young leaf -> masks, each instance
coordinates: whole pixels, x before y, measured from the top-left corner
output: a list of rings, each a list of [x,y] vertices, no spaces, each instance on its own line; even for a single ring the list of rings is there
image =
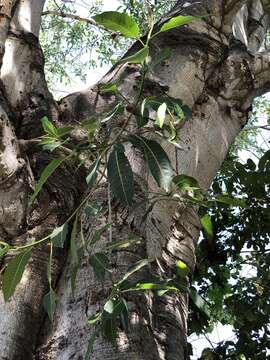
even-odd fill
[[[160,128],[162,128],[165,120],[167,107],[166,103],[162,103],[159,107],[157,111],[157,118],[155,122]]]
[[[143,48],[134,54],[129,56],[122,59],[121,59],[119,63],[125,63],[138,64],[142,64],[145,60],[149,54],[149,48],[148,46],[144,46]]]
[[[43,186],[46,182],[48,179],[54,172],[66,159],[66,157],[61,157],[59,158],[53,159],[45,168],[42,173],[38,182],[36,186],[33,194],[31,198],[31,201],[33,201],[41,190]]]
[[[170,189],[171,183],[174,173],[169,159],[167,155],[163,149],[160,144],[152,140],[149,140],[143,137],[140,137],[136,135],[130,136],[130,140],[134,145],[143,149],[145,158],[147,162],[152,175],[158,184],[160,186],[167,191],[171,190]]]
[[[14,257],[8,264],[5,270],[3,278],[3,293],[5,302],[9,301],[13,294],[14,294],[16,287],[20,281],[24,272],[26,266],[28,262],[31,255],[31,252],[32,248],[30,248]]]
[[[105,272],[108,268],[109,264],[109,261],[107,257],[104,253],[96,253],[91,257],[89,261],[91,266],[93,267],[94,272],[96,276],[99,281],[103,282],[105,276]]]
[[[52,323],[54,312],[55,312],[56,302],[56,295],[53,289],[50,286],[50,291],[44,296],[43,301],[43,306],[44,308],[47,313],[50,320]]]
[[[54,229],[50,236],[51,240],[52,241],[54,246],[58,247],[63,248],[66,238],[68,230],[68,224],[66,223],[61,226]]]
[[[123,151],[118,148],[114,148],[112,152],[109,157],[107,169],[108,171],[108,177],[111,187],[112,192],[116,199],[117,199],[125,206],[130,205],[132,201],[134,192],[133,173],[130,164]]]
[[[53,123],[49,121],[47,117],[43,117],[41,120],[44,131],[49,135],[54,138],[58,136],[58,132],[57,128],[53,125]]]
[[[159,32],[159,33],[167,31],[176,27],[182,26],[190,23],[196,19],[195,17],[191,16],[178,16],[171,18],[169,21],[163,24]]]
[[[123,35],[128,38],[138,38],[140,34],[140,31],[138,26],[134,19],[125,13],[121,13],[114,11],[108,11],[97,15],[92,18],[99,24],[110,30],[117,32],[119,32]]]
[[[103,84],[99,85],[99,91],[101,94],[108,93],[116,93],[118,90],[117,85],[113,83],[106,83],[108,84]]]
[[[213,238],[213,227],[212,223],[211,218],[208,214],[205,214],[204,216],[200,218],[200,221],[204,231],[208,238],[211,239]]]
[[[128,278],[133,274],[138,271],[145,266],[149,264],[149,260],[147,259],[142,259],[137,262],[128,269],[126,273],[123,277],[122,280],[117,284],[120,284]]]
[[[190,272],[188,267],[187,266],[183,261],[179,260],[177,261],[176,262],[176,272],[179,277],[186,277],[189,273]]]

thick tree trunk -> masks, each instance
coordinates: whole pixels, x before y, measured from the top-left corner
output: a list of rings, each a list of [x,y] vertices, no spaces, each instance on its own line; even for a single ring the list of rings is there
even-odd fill
[[[172,58],[155,68],[146,91],[148,96],[158,94],[161,87],[166,87],[170,96],[180,99],[192,109],[192,117],[181,128],[179,148],[163,142],[164,146],[177,173],[195,177],[203,189],[207,189],[222,163],[231,144],[247,121],[253,98],[269,88],[269,56],[266,52],[255,56],[269,23],[269,8],[259,0],[248,2],[207,0],[199,2],[179,2],[172,14],[212,14],[185,27],[174,29],[155,38],[149,53],[153,59],[158,49],[169,47],[174,51]],[[73,172],[72,166],[62,166],[49,181],[34,206],[29,207],[29,199],[35,181],[52,156],[35,145],[34,139],[41,134],[40,119],[45,115],[60,125],[84,120],[95,114],[106,112],[118,99],[113,95],[99,95],[96,86],[84,92],[72,94],[56,103],[48,91],[43,70],[43,56],[38,41],[39,24],[44,1],[20,0],[9,4],[1,24],[1,51],[4,55],[1,70],[1,110],[0,197],[1,201],[0,234],[3,240],[12,244],[23,244],[41,237],[66,220],[77,204],[85,189],[82,172]],[[110,291],[112,284],[108,279],[104,285],[97,282],[89,265],[89,259],[85,257],[78,274],[76,291],[73,297],[70,285],[70,268],[66,250],[55,255],[55,281],[58,285],[58,302],[53,325],[47,322],[40,302],[47,289],[46,268],[48,253],[45,246],[36,251],[11,302],[6,304],[0,299],[0,359],[82,359],[85,355],[89,339],[95,329],[86,323],[87,317],[99,310]],[[127,150],[136,177],[136,205],[127,209],[112,201],[113,239],[120,240],[133,233],[141,236],[145,242],[133,251],[115,251],[109,259],[114,269],[111,277],[117,281],[130,265],[142,258],[158,259],[158,265],[152,265],[149,272],[170,275],[177,259],[184,261],[192,272],[196,264],[195,249],[200,229],[196,209],[181,204],[158,202],[145,220],[146,192],[159,191],[148,173],[141,156],[130,146]],[[93,359],[187,359],[186,346],[188,299],[186,295],[168,295],[158,298],[149,293],[142,295],[127,295],[130,312],[131,331],[127,333],[119,329],[117,346],[113,347],[100,336],[95,343]],[[140,76],[138,65],[117,65],[101,81],[118,82],[122,93],[132,102],[136,97]],[[89,219],[85,218],[86,230],[90,235],[98,225],[108,223],[108,185],[104,181],[92,197],[99,199],[104,209],[100,217],[88,226]],[[233,17],[248,3],[248,12],[243,18]],[[258,22],[249,30],[250,18]],[[246,30],[244,40],[240,35],[240,28]],[[105,235],[98,247],[109,241]],[[233,27],[235,37],[243,43],[233,40]],[[139,48],[136,43],[130,52]]]

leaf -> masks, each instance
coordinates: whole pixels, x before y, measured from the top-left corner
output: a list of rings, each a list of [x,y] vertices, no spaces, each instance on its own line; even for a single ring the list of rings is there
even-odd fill
[[[96,276],[99,281],[103,282],[105,275],[106,270],[108,270],[109,262],[109,261],[107,257],[104,253],[97,253],[92,256],[91,257],[89,261],[91,266],[93,267],[94,272]]]
[[[123,114],[124,110],[124,108],[122,104],[121,103],[117,103],[117,104],[112,110],[107,113],[105,117],[101,119],[101,123],[105,123],[111,119],[114,115]]]
[[[124,249],[129,247],[133,245],[141,244],[143,240],[142,238],[132,235],[134,236],[129,236],[129,238],[125,240],[120,241],[113,243],[105,248],[107,250],[120,249]]]
[[[44,131],[52,137],[58,137],[58,132],[57,128],[53,125],[53,123],[49,121],[47,117],[43,117],[41,120]]]
[[[101,94],[108,93],[116,93],[118,90],[118,88],[116,84],[112,83],[108,83],[106,84],[100,84],[99,87],[99,91]]]
[[[8,252],[10,248],[10,245],[4,242],[1,242],[0,240],[0,258],[6,255]]]
[[[140,34],[140,31],[138,26],[134,19],[125,13],[121,13],[114,11],[108,11],[97,15],[92,18],[99,24],[110,30],[114,31],[119,32],[126,37],[131,38],[138,38]]]
[[[176,272],[179,277],[186,277],[189,273],[190,271],[187,265],[181,260],[177,260],[176,263]]]
[[[52,241],[54,246],[62,248],[64,247],[64,242],[65,242],[68,231],[68,225],[69,224],[65,223],[63,225],[54,229],[50,236],[51,240]]]
[[[115,148],[112,152],[109,157],[107,168],[108,172],[108,177],[113,195],[120,201],[122,205],[127,206],[131,204],[132,202],[134,191],[134,186],[133,173],[130,164],[123,151],[120,151],[119,148]]]
[[[147,138],[136,136],[138,135],[134,135],[130,137],[130,141],[136,146],[138,146],[143,149],[145,158],[147,162],[152,175],[156,181],[158,185],[165,189],[166,191],[170,190],[171,183],[174,173],[169,159],[166,153],[160,145],[156,141],[145,139]]]
[[[223,204],[239,207],[237,206],[242,207],[244,208],[248,206],[247,205],[244,199],[234,198],[225,195],[221,195],[214,199],[216,202],[225,203]]]
[[[148,46],[144,46],[143,48],[134,54],[129,56],[122,59],[121,59],[119,63],[125,63],[138,64],[142,64],[145,60],[149,54],[149,48]]]
[[[165,120],[167,107],[166,103],[162,103],[159,107],[157,111],[157,118],[155,122],[160,128],[162,128]]]
[[[120,284],[128,278],[133,274],[138,271],[145,266],[149,264],[149,260],[147,259],[142,259],[137,262],[127,270],[126,274],[124,275],[122,279],[118,284]]]
[[[172,55],[172,50],[169,48],[164,48],[159,52],[157,53],[152,61],[151,66],[153,67],[160,64],[171,57]]]
[[[190,291],[190,297],[195,305],[197,306],[197,308],[209,318],[210,318],[210,312],[208,307],[205,301],[198,293],[195,288],[191,288]]]
[[[50,290],[44,297],[43,300],[43,306],[48,315],[49,318],[52,323],[53,320],[53,316],[55,311],[56,305],[56,295],[53,289],[51,287]]]
[[[98,312],[94,314],[88,318],[87,323],[91,325],[93,325],[97,323],[101,318],[101,314],[102,315],[100,312]]]
[[[104,306],[104,311],[108,312],[107,313],[116,317],[120,315],[127,307],[126,302],[121,298],[112,298],[107,301]]]
[[[72,233],[71,231],[70,245],[71,263],[76,266],[78,264],[79,260],[78,255],[76,242],[77,232],[77,226],[78,218],[76,215],[76,217],[73,224]]]
[[[172,18],[168,21],[169,22],[164,23],[159,31],[159,33],[167,31],[177,27],[185,25],[190,23],[196,19],[195,17],[191,16],[177,16]]]
[[[116,320],[114,317],[108,316],[103,316],[102,319],[102,330],[105,337],[109,341],[114,344],[115,344],[117,335],[117,325]]]
[[[99,167],[101,158],[99,157],[90,167],[88,170],[88,175],[86,177],[86,182],[89,186],[89,187],[93,186],[94,182],[96,181],[97,175],[97,171]]]
[[[202,226],[205,233],[209,239],[212,239],[214,234],[213,233],[213,227],[212,223],[211,218],[208,214],[205,214],[204,216],[200,218],[200,221]]]
[[[33,201],[41,190],[43,186],[46,182],[48,179],[54,172],[66,159],[66,157],[61,157],[59,158],[53,159],[45,168],[42,173],[38,182],[36,186],[33,194],[31,198],[31,202]]]
[[[32,248],[30,248],[14,257],[8,264],[5,270],[3,278],[3,293],[5,302],[9,301],[13,294],[14,294],[16,287],[20,281],[24,272],[26,266],[28,262],[31,255],[31,252]]]
[[[189,190],[198,189],[200,190],[200,187],[198,181],[194,178],[190,176],[186,175],[178,175],[173,178],[173,181],[177,186],[180,190],[185,191]]]

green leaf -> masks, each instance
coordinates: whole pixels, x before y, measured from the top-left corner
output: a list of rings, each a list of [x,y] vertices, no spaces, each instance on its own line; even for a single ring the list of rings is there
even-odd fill
[[[178,175],[173,178],[173,182],[176,184],[179,189],[183,191],[187,191],[191,190],[196,189],[200,190],[200,187],[198,181],[194,178],[190,176],[186,175]]]
[[[142,64],[145,60],[149,54],[149,48],[148,46],[144,46],[143,48],[134,54],[129,56],[122,59],[121,59],[119,63],[125,63],[138,64]]]
[[[52,323],[53,320],[53,316],[55,311],[56,305],[56,294],[52,288],[50,288],[50,290],[43,298],[43,306],[48,315],[49,318]]]
[[[208,307],[205,301],[198,293],[195,288],[191,288],[190,291],[190,297],[195,305],[197,306],[197,308],[209,318],[210,318],[210,312]]]
[[[179,277],[186,277],[189,273],[190,272],[188,266],[183,261],[179,260],[177,260],[176,263],[176,272]]]
[[[98,280],[102,282],[104,281],[105,273],[108,269],[109,265],[109,261],[107,257],[104,253],[97,253],[92,256],[91,257],[89,261],[91,266],[92,266],[95,274]]]
[[[169,191],[171,186],[171,181],[173,177],[174,173],[169,159],[166,153],[160,145],[156,141],[145,139],[147,138],[136,136],[138,135],[134,135],[130,137],[130,141],[135,145],[143,149],[145,158],[146,160],[152,175],[156,181],[158,185],[165,189],[167,191]]]
[[[92,18],[99,24],[110,30],[117,32],[119,32],[126,37],[131,38],[138,38],[140,34],[140,31],[138,26],[134,19],[125,13],[121,13],[114,11],[108,11],[97,15]]]
[[[115,148],[112,152],[109,157],[107,169],[108,171],[108,177],[113,195],[120,201],[122,205],[127,206],[131,204],[132,202],[134,192],[134,188],[133,173],[130,164],[123,151],[120,151],[119,148]]]
[[[4,254],[7,254],[10,248],[10,245],[4,242],[1,242],[0,240],[0,258],[4,256],[6,255]]]
[[[99,312],[98,312],[94,314],[88,318],[87,323],[91,325],[93,325],[97,323],[99,320],[100,322],[101,316],[102,314]]]
[[[64,242],[65,242],[68,231],[68,224],[66,223],[61,226],[54,229],[50,236],[51,240],[52,241],[54,246],[62,248],[64,247]]]
[[[30,248],[14,257],[8,264],[5,270],[3,278],[3,293],[5,302],[9,301],[13,294],[14,294],[16,287],[20,281],[24,272],[26,266],[28,262],[31,255],[31,252],[32,248]]]
[[[132,275],[138,271],[145,266],[149,264],[149,260],[147,259],[142,259],[137,262],[128,269],[126,273],[123,277],[122,280],[117,284],[120,284]]]
[[[99,91],[101,94],[108,93],[116,93],[118,90],[118,88],[116,84],[112,83],[108,83],[106,84],[100,84],[99,87]]]
[[[109,341],[114,344],[115,344],[117,335],[117,325],[116,320],[114,317],[110,316],[103,316],[102,319],[102,330],[105,337]],[[107,314],[106,312],[105,314]]]
[[[106,112],[105,118],[104,116],[101,120],[101,123],[105,123],[115,116],[116,114],[119,115],[123,114],[124,110],[124,108],[122,104],[121,103],[117,103],[117,105],[111,110],[107,113]]]
[[[196,19],[195,17],[191,16],[178,16],[171,18],[169,21],[163,24],[159,32],[159,33],[167,31],[177,27],[185,25],[190,23]]]
[[[128,239],[120,241],[113,243],[105,248],[107,250],[120,249],[124,249],[129,247],[133,245],[141,244],[143,241],[143,239],[135,235],[132,235],[128,237]]]
[[[66,157],[61,157],[59,158],[53,159],[45,168],[42,173],[38,182],[36,186],[33,194],[31,198],[31,202],[33,201],[41,190],[43,186],[46,182],[48,179],[54,172],[66,159]]]
[[[86,182],[89,186],[89,187],[93,186],[94,182],[96,181],[97,175],[97,171],[100,165],[100,156],[90,167],[88,170],[88,175],[86,177]]]
[[[157,111],[157,118],[155,122],[160,128],[162,128],[166,117],[166,113],[167,107],[166,103],[162,103],[159,107]]]
[[[118,316],[127,309],[127,305],[124,299],[122,298],[111,298],[105,303],[104,307],[104,311],[108,313],[110,315],[116,317]]]
[[[205,214],[204,216],[200,218],[200,221],[202,226],[205,233],[209,239],[212,239],[214,234],[213,233],[213,227],[212,223],[211,218],[208,214]]]
[[[244,199],[234,198],[225,195],[221,195],[217,197],[214,200],[217,202],[223,203],[227,205],[238,207],[243,207],[243,208],[247,207],[247,205]]]
[[[53,123],[49,121],[47,117],[43,117],[41,120],[44,131],[52,137],[58,137],[58,132],[57,128],[53,125]]]

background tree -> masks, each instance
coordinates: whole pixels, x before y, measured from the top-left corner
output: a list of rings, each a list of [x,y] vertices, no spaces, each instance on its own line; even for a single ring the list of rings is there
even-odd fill
[[[143,148],[149,167],[145,165],[142,154],[133,143],[126,146],[126,153],[133,170],[135,183],[134,202],[127,207],[110,197],[102,162],[97,180],[99,185],[87,191],[87,183],[82,180],[94,172],[77,169],[76,160],[64,161],[59,156],[76,156],[79,151],[81,162],[86,156],[90,164],[95,161],[94,146],[98,148],[104,139],[115,144],[127,141],[124,129],[133,134],[141,135],[145,130],[165,148],[175,172],[195,177],[203,190],[207,190],[222,163],[233,140],[247,121],[254,97],[268,90],[269,58],[267,51],[258,53],[269,25],[269,5],[262,1],[205,1],[188,3],[178,1],[173,10],[156,25],[154,33],[172,17],[178,15],[198,15],[198,19],[183,27],[176,27],[155,37],[149,44],[151,73],[144,74],[139,64],[119,63],[101,80],[101,84],[110,83],[117,84],[118,92],[99,85],[85,91],[72,94],[56,103],[50,94],[44,77],[44,64],[38,38],[43,1],[27,1],[3,3],[1,28],[2,64],[1,68],[2,94],[1,200],[2,204],[1,227],[3,265],[10,263],[4,273],[3,288],[6,301],[10,298],[32,248],[33,241],[41,241],[41,247],[35,247],[31,254],[31,259],[11,301],[1,305],[1,356],[8,359],[49,358],[81,358],[89,348],[89,337],[96,333],[96,328],[86,323],[86,318],[103,308],[104,302],[110,295],[112,284],[126,276],[128,267],[144,257],[149,263],[132,279],[137,287],[139,280],[150,274],[152,280],[158,278],[163,280],[160,290],[167,291],[163,283],[177,276],[176,262],[180,260],[188,267],[190,282],[195,266],[195,249],[200,229],[197,208],[190,205],[194,198],[190,197],[191,185],[181,201],[166,201],[159,201],[149,208],[153,196],[160,191],[149,174],[149,169],[160,185],[168,176],[168,161],[162,152],[162,163],[157,161]],[[121,300],[122,325],[117,328],[117,341],[115,347],[98,335],[94,349],[94,358],[123,359],[127,357],[162,359],[188,358],[186,342],[188,297],[183,288],[181,293],[173,291],[157,298],[153,292],[126,292],[124,298],[129,307],[130,331],[125,328],[125,302]],[[171,144],[158,136],[152,125],[147,129],[136,126],[134,113],[142,122],[145,117],[138,107],[144,98],[151,96],[157,98],[167,96],[166,102],[180,100],[192,110],[192,117],[182,124],[177,144]],[[265,155],[257,170],[249,161],[248,167],[238,166],[239,174],[230,180],[216,179],[217,185],[225,181],[228,192],[237,195],[231,188],[238,181],[249,195],[251,171],[263,203],[255,203],[264,218],[269,155]],[[91,251],[74,253],[75,225],[70,240],[72,258],[66,262],[67,250],[55,247],[64,240],[65,224],[78,218],[71,215],[85,196],[90,202],[82,215],[86,226],[80,230],[82,243],[86,237],[92,244]],[[47,181],[35,201],[29,204],[33,188],[44,168],[55,157],[54,167],[60,166]],[[228,249],[219,249],[233,239],[209,247],[209,238],[206,246],[200,245],[201,259],[210,257],[219,250],[221,263],[230,256]],[[108,308],[102,318],[104,335],[113,340],[115,329],[115,313]],[[53,312],[56,285],[58,300],[52,326],[46,320],[41,304],[47,291],[47,260],[54,279],[49,278],[49,293],[43,302],[50,316]],[[80,257],[81,262],[77,277],[77,286],[73,295],[68,280],[73,275]],[[156,59],[165,45],[170,48],[173,55],[155,64]],[[235,357],[245,349],[246,332],[239,326],[240,342]],[[123,245],[132,232],[135,248],[117,247],[114,242],[121,240]],[[104,121],[113,108],[114,117],[101,127],[95,125],[93,134],[93,117]],[[68,134],[68,141],[74,145],[70,149],[65,142],[56,144],[47,140],[53,134],[58,140]],[[227,220],[238,213],[226,215],[225,222],[215,221],[216,231],[222,233]],[[38,137],[44,134],[44,129],[47,134],[46,152],[40,147]],[[141,45],[137,42],[126,55],[136,54]],[[89,267],[89,261],[96,275],[102,278],[106,270],[105,282],[98,281]],[[105,247],[114,248],[108,259],[101,250]],[[123,159],[123,148],[116,148],[113,154]],[[226,306],[237,307],[232,297],[227,297]],[[20,254],[10,262],[10,254],[20,249]],[[121,282],[121,291],[129,290],[131,285]],[[110,227],[110,245],[104,230]],[[90,135],[91,141],[87,149],[80,146],[88,141]],[[244,214],[249,219],[252,215],[249,207]],[[216,303],[214,292],[206,294]],[[85,129],[78,125],[89,119]],[[193,295],[194,302],[198,304],[199,296]],[[150,116],[156,116],[152,104]],[[260,292],[266,288],[257,283]],[[239,242],[238,253],[244,245]],[[183,108],[187,119],[188,108]],[[120,101],[123,111],[118,111]]]

